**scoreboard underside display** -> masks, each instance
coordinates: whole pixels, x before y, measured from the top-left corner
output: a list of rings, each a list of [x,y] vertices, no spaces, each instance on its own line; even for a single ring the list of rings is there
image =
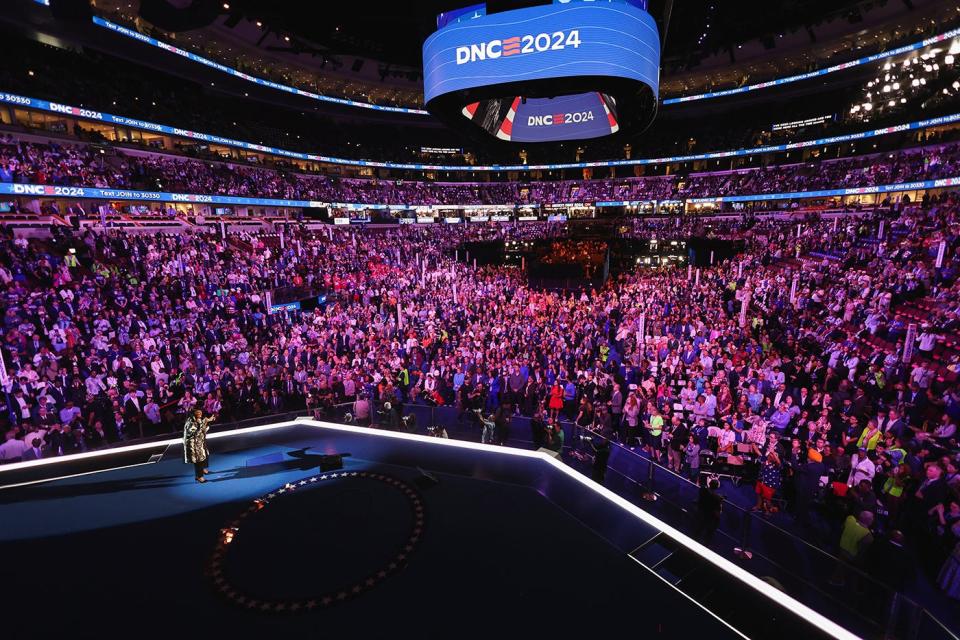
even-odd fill
[[[538,4],[493,13],[490,6],[478,4],[438,15],[438,29],[423,44],[425,102],[429,111],[445,122],[468,133],[513,142],[531,143],[595,138],[623,132],[637,132],[649,125],[655,115],[658,101],[660,42],[656,22],[646,11],[646,0],[543,0]]]

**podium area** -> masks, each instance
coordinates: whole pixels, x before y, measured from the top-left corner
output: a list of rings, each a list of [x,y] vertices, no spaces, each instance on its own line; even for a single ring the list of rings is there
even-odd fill
[[[545,454],[305,420],[212,434],[209,482],[198,485],[176,439],[87,457],[80,471],[53,463],[34,467],[30,481],[9,482],[23,469],[0,468],[0,548],[10,580],[5,588],[40,595],[57,611],[44,621],[44,633],[115,636],[124,633],[185,633],[192,637],[323,634],[345,637],[523,635],[626,632],[641,637],[672,638],[709,637],[855,638],[850,634]],[[7,624],[12,637],[23,637],[36,622],[16,617]]]

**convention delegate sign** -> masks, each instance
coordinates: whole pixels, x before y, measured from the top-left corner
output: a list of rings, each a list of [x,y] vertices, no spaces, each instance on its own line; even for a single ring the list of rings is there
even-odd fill
[[[596,137],[646,127],[655,115],[658,96],[660,41],[656,23],[644,9],[645,3],[633,0],[570,0],[490,14],[482,4],[438,16],[438,30],[423,43],[425,101],[429,111],[449,124],[474,133],[484,132],[501,140],[542,142]]]

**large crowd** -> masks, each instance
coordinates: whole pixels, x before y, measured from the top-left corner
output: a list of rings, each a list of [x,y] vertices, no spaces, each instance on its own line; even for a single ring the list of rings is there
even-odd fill
[[[505,443],[513,413],[532,417],[537,444],[562,448],[562,419],[602,432],[682,473],[697,471],[703,459],[749,453],[758,457],[757,510],[789,509],[802,521],[827,493],[848,514],[843,549],[853,563],[869,563],[866,534],[892,542],[905,535],[918,543],[930,568],[941,562],[960,537],[960,483],[956,426],[960,415],[958,295],[960,200],[953,194],[899,206],[871,221],[807,219],[803,223],[741,219],[713,226],[712,233],[744,242],[743,255],[693,273],[685,269],[643,270],[616,275],[598,290],[546,291],[531,288],[516,267],[475,267],[452,259],[463,233],[455,229],[404,229],[388,232],[294,231],[281,246],[277,236],[151,235],[59,231],[44,245],[9,239],[0,244],[0,290],[4,299],[3,353],[8,379],[9,426],[0,459],[9,461],[62,455],[177,429],[196,406],[227,421],[303,408],[325,417],[347,402],[356,421],[374,420],[381,411],[395,427],[407,404],[439,404],[457,407],[466,422],[479,412],[495,426],[488,438]],[[265,293],[287,287],[328,292],[327,302],[312,311],[267,312]],[[528,238],[560,234],[561,224],[489,225],[470,230],[473,238]],[[637,222],[632,234],[663,233],[662,222]],[[913,334],[909,309],[924,304],[923,319]],[[947,243],[942,267],[933,266],[940,239]],[[956,572],[943,587],[959,596]]]
[[[721,512],[714,475],[744,481],[756,519],[766,518],[820,544],[825,529],[842,560],[831,582],[860,590],[856,569],[897,590],[907,591],[920,575],[954,601],[960,595],[960,191],[890,198],[836,218],[753,215],[765,207],[790,210],[779,199],[751,206],[750,214],[706,222],[693,215],[592,221],[594,236],[577,235],[585,225],[543,222],[374,228],[289,224],[250,223],[259,232],[209,231],[193,213],[167,206],[161,215],[180,218],[180,233],[135,233],[118,228],[53,226],[49,229],[0,230],[0,465],[66,456],[144,439],[177,436],[195,409],[225,424],[294,413],[397,430],[414,428],[408,416],[442,416],[427,432],[469,434],[487,444],[526,446],[518,434],[573,461],[586,442],[615,445],[669,469],[671,482],[696,483],[700,498],[695,534],[709,544]],[[139,140],[108,140],[92,125],[67,123],[10,106],[0,139],[0,183],[98,187],[378,205],[528,206],[609,201],[674,202],[692,198],[852,188],[960,176],[960,128],[910,130],[864,142],[758,156],[616,169],[581,173],[470,173],[469,181],[438,173],[383,171],[364,178],[307,171],[283,159],[255,156],[229,163],[195,140],[177,139],[173,150]],[[433,126],[345,122],[288,107],[223,98],[220,87],[200,90],[189,82],[98,53],[68,51],[10,37],[0,48],[9,59],[0,76],[6,90],[284,148],[315,152],[316,139],[330,155],[422,161],[420,146],[453,147],[445,131]],[[820,97],[773,114],[748,104],[723,127],[667,113],[663,129],[642,140],[644,156],[716,151],[863,130],[863,114],[797,130],[776,131],[771,122],[809,115]],[[689,267],[610,268],[609,251],[622,238],[641,241],[729,240],[737,255]],[[592,281],[574,289],[550,289],[521,266],[470,262],[464,243],[536,241],[548,272],[579,264]],[[468,149],[432,161],[530,163],[638,157],[615,138],[525,151]],[[953,95],[943,82],[914,92],[930,118],[948,111],[929,94]],[[871,126],[899,125],[909,117],[896,102]],[[832,113],[852,92],[838,87],[822,93]],[[269,302],[309,301],[302,309],[273,309]]]
[[[602,180],[561,180],[530,183],[512,182],[427,182],[375,179],[355,179],[306,174],[187,159],[175,156],[126,152],[118,149],[115,155],[82,145],[34,142],[7,136],[0,140],[0,182],[128,188],[191,193],[310,200],[338,203],[416,205],[516,205],[612,201],[658,201],[729,194],[768,194],[834,188],[856,188],[910,181],[921,175],[928,179],[960,176],[960,143],[941,144],[882,154],[738,170]]]

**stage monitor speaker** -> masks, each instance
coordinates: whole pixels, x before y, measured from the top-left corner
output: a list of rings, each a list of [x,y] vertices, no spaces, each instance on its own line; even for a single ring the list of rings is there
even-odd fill
[[[344,455],[350,455],[348,454],[335,454],[331,455],[325,455],[321,457],[319,468],[321,472],[333,471],[338,470],[343,468],[343,459]]]

